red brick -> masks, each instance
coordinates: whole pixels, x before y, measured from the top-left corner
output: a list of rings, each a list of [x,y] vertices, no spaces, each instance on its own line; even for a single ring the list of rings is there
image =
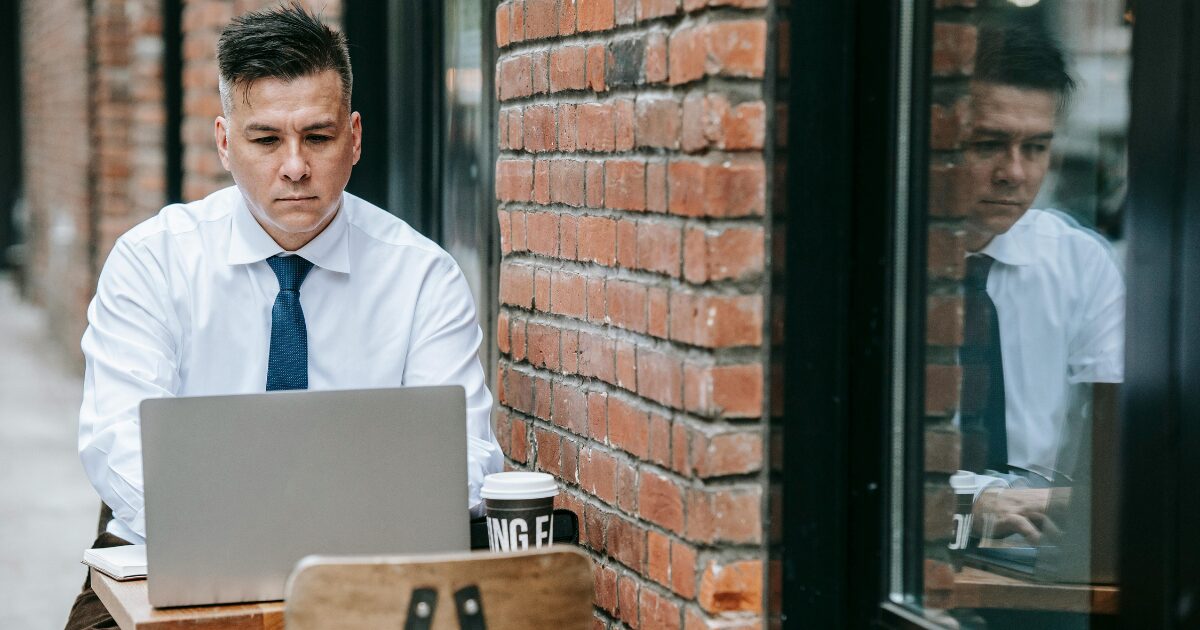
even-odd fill
[[[930,217],[957,218],[964,216],[969,207],[972,190],[972,183],[969,171],[964,166],[947,163],[935,163],[930,166],[928,213]]]
[[[527,343],[526,334],[527,326],[525,321],[522,319],[513,322],[511,326],[511,338],[512,357],[514,361],[524,361],[527,356]]]
[[[551,286],[551,313],[582,319],[585,317],[585,277],[574,273],[554,271],[552,275]]]
[[[669,318],[668,313],[669,307],[668,292],[666,288],[660,287],[651,287],[648,291],[648,333],[660,338],[669,338]]]
[[[681,140],[680,145],[683,151],[690,153],[699,152],[708,147],[709,141],[707,131],[709,110],[708,103],[709,99],[700,91],[692,91],[683,98],[681,109]]]
[[[512,247],[514,252],[528,251],[526,212],[514,211],[510,214],[512,237]]]
[[[608,217],[582,216],[579,221],[579,247],[578,258],[582,261],[594,262],[603,265],[609,266],[613,265],[616,259],[616,222]]]
[[[707,478],[756,472],[761,470],[763,461],[762,436],[757,430],[746,430],[709,436],[695,432],[691,437],[691,465],[695,475],[701,478]]]
[[[615,141],[614,113],[612,105],[607,103],[584,103],[577,106],[577,120],[578,148],[585,151],[604,152],[614,151]]]
[[[553,404],[552,421],[557,425],[578,435],[587,435],[587,414],[586,393],[574,385],[565,385],[561,383],[555,383],[552,387]]]
[[[960,366],[950,365],[927,365],[925,369],[925,414],[932,416],[951,416],[958,408],[962,383],[962,370]]]
[[[559,477],[561,471],[561,437],[556,433],[535,426],[533,430],[537,454],[536,467]]]
[[[639,97],[637,101],[636,114],[636,134],[638,146],[673,149],[678,149],[681,120],[681,109],[680,102],[671,97]]]
[[[726,111],[721,121],[721,147],[730,151],[762,149],[764,145],[766,128],[765,119],[765,104],[759,100],[734,106]]]
[[[646,577],[666,587],[670,588],[670,538],[654,530],[650,530],[647,534],[647,550]]]
[[[732,418],[756,418],[761,416],[763,397],[762,366],[757,364],[715,366],[685,365],[684,386],[685,409],[702,415]]]
[[[672,85],[678,85],[690,82],[701,78],[705,75],[706,54],[705,27],[690,27],[681,29],[672,34],[668,42],[669,77],[668,82]]]
[[[557,370],[559,366],[559,359],[561,334],[559,328],[530,322],[527,326],[527,337],[529,362],[536,367],[543,367],[553,370]]]
[[[691,433],[685,425],[680,422],[675,422],[672,427],[672,434],[671,438],[672,446],[672,456],[671,469],[675,472],[682,475],[688,476],[692,475],[691,465],[689,459],[689,434]]]
[[[560,92],[566,90],[577,90],[586,88],[585,62],[586,56],[586,49],[580,46],[567,46],[554,49],[550,52],[550,92]]]
[[[664,162],[653,161],[647,162],[646,171],[646,204],[647,210],[655,212],[666,212],[668,208],[667,203],[667,168]]]
[[[639,515],[646,520],[678,533],[682,533],[684,524],[683,507],[683,493],[677,484],[668,478],[648,470],[644,470],[640,477],[638,507]]]
[[[510,41],[511,25],[511,5],[508,3],[503,3],[497,6],[495,17],[495,35],[497,47],[502,48],[507,47]]]
[[[928,233],[927,250],[927,268],[931,278],[958,279],[964,278],[966,253],[965,235],[962,230],[943,227],[931,227]]]
[[[621,399],[610,396],[608,400],[608,431],[610,443],[640,458],[644,457],[647,453],[649,429],[649,417],[647,412],[636,408]]]
[[[509,263],[501,263],[499,295],[501,303],[522,307],[527,309],[532,307],[533,297],[533,271],[531,267],[514,265]]]
[[[672,539],[671,544],[671,587],[674,592],[686,599],[692,599],[696,592],[696,576],[697,554],[694,548],[687,544]]]
[[[634,149],[635,142],[634,101],[629,99],[619,99],[613,103],[614,108],[615,140],[615,151],[628,151]]]
[[[578,483],[579,445],[569,436],[563,436],[561,443],[561,461],[560,478],[567,483],[574,485]]]
[[[687,160],[672,161],[668,167],[670,212],[690,216],[735,217],[762,214],[765,206],[765,169],[760,157],[756,156],[748,160],[715,163]]]
[[[524,0],[515,0],[513,3],[511,18],[512,29],[510,35],[510,40],[513,44],[524,40]]]
[[[617,264],[624,268],[633,269],[637,267],[637,222],[633,220],[622,220],[617,223]]]
[[[541,205],[547,205],[550,201],[549,161],[543,159],[535,160],[534,166],[533,201]]]
[[[588,321],[594,323],[602,323],[607,319],[606,288],[606,283],[604,279],[600,277],[589,277],[586,284],[587,298],[587,311]]]
[[[527,55],[519,55],[502,60],[500,64],[498,85],[497,85],[499,100],[503,101],[530,96],[532,92],[531,68],[531,58]]]
[[[617,495],[618,507],[630,514],[635,514],[637,509],[638,487],[638,469],[632,465],[618,466],[617,472],[618,474],[618,486]]]
[[[558,159],[550,162],[550,200],[554,203],[560,203],[580,208],[584,202],[584,163],[578,160]]]
[[[956,295],[931,295],[927,297],[926,332],[926,343],[930,345],[953,346],[960,346],[963,342],[964,316],[964,308],[962,296]]]
[[[667,37],[663,32],[651,32],[645,36],[644,61],[644,74],[646,83],[651,84],[666,82],[668,78]]]
[[[735,296],[711,295],[695,295],[687,293],[677,292],[671,294],[671,338],[687,343],[712,348],[755,346],[761,345],[763,316],[762,307],[762,296],[758,294]]]
[[[673,355],[640,347],[637,353],[638,394],[664,405],[677,408],[682,408],[682,383],[683,377],[681,360]]]
[[[559,231],[558,226],[558,215],[551,212],[536,212],[527,214],[527,235],[529,251],[546,256],[558,256]]]
[[[509,314],[506,312],[501,312],[497,317],[497,347],[501,354],[509,355],[510,347],[509,324]]]
[[[556,124],[556,110],[555,106],[536,105],[525,108],[523,118],[524,130],[524,150],[531,152],[544,152],[556,150],[557,131]]]
[[[576,0],[561,0],[559,8],[559,35],[569,35],[575,33],[577,16],[576,5]]]
[[[617,593],[617,574],[611,567],[595,562],[593,568],[594,590],[594,606],[616,615]]]
[[[496,192],[498,200],[505,201],[527,202],[531,200],[533,183],[533,161],[528,159],[517,159],[515,160],[498,160],[496,167]]]
[[[576,374],[578,371],[578,343],[579,335],[577,330],[564,330],[562,334],[562,370],[564,374]]]
[[[527,463],[528,442],[527,427],[525,420],[514,417],[511,422],[511,441],[512,449],[508,454],[510,458],[520,463]]]
[[[711,493],[712,541],[739,544],[759,544],[763,541],[762,515],[762,490],[758,485],[743,489],[731,489],[721,488]]]
[[[641,573],[644,565],[646,532],[643,527],[625,518],[614,516],[609,524],[606,539],[607,550],[612,557],[637,573]]]
[[[602,442],[607,442],[608,438],[607,421],[607,394],[600,392],[589,392],[587,397],[588,411],[588,433],[589,437]]]
[[[634,23],[636,19],[636,7],[635,0],[615,0],[614,4],[615,10],[615,23],[618,25],[628,25]]]
[[[765,68],[767,27],[765,19],[717,21],[707,27],[707,36],[709,59],[715,63],[717,73],[723,76],[762,78]]]
[[[756,226],[748,228],[731,228],[706,232],[706,274],[708,280],[740,280],[758,276],[764,269],[764,233],[761,227]]]
[[[497,210],[501,249],[502,254],[507,254],[511,252],[512,246],[511,226],[510,213],[504,210]]]
[[[577,115],[576,106],[572,104],[560,104],[558,107],[558,142],[559,150],[565,152],[572,152],[576,150],[577,146]]]
[[[939,77],[971,75],[974,71],[974,61],[977,42],[977,31],[975,26],[967,24],[935,22],[933,37],[932,70],[934,75]]]
[[[617,616],[624,624],[633,630],[637,630],[641,627],[639,623],[639,605],[638,601],[640,588],[639,583],[633,578],[623,575],[618,580],[618,605]]]
[[[548,269],[536,269],[534,277],[534,301],[533,306],[536,311],[549,312],[550,308],[550,295],[551,273]]]
[[[592,448],[586,448],[581,452],[580,469],[580,484],[582,488],[608,504],[616,505],[616,485],[618,461],[602,449]]]
[[[558,0],[525,0],[525,36],[527,40],[540,39],[554,36],[558,34],[559,28],[557,10]]]
[[[642,220],[637,223],[637,264],[639,268],[676,277],[680,276],[682,229],[680,225],[666,222]]]
[[[929,149],[934,150],[949,151],[959,149],[969,130],[970,109],[966,98],[960,98],[949,106],[938,103],[932,104],[930,108],[930,141]]]
[[[607,54],[606,47],[602,44],[597,44],[588,47],[586,59],[586,78],[587,88],[596,92],[602,92],[606,90],[606,69],[605,65]]]
[[[638,13],[639,19],[646,20],[662,17],[675,15],[679,9],[679,0],[639,0],[638,4],[639,6]]]
[[[680,605],[671,600],[660,596],[648,588],[642,588],[640,598],[640,614],[641,624],[646,628],[653,628],[657,630],[679,630],[681,626],[681,610]]]
[[[646,209],[645,188],[645,162],[636,160],[608,160],[605,167],[605,207],[616,209],[641,211]]]
[[[598,378],[606,382],[615,382],[615,342],[610,338],[581,331],[579,337],[579,372],[581,376]]]
[[[604,165],[602,161],[596,160],[586,162],[585,184],[586,200],[588,206],[599,208],[603,206],[604,202]]]
[[[534,94],[547,94],[549,91],[549,55],[547,51],[536,51],[531,53],[531,74],[532,90]]]
[[[730,612],[734,611],[757,612],[762,608],[763,565],[761,560],[750,560],[722,563],[710,559],[701,578],[700,591],[697,599],[701,607],[709,613]]]
[[[632,343],[625,341],[618,341],[616,345],[617,385],[627,391],[636,392],[637,388],[636,346]]]
[[[645,332],[647,325],[647,300],[646,287],[634,282],[622,280],[610,279],[606,286],[606,297],[608,318],[613,325],[637,332]]]
[[[600,509],[598,505],[588,501],[584,506],[583,518],[581,520],[582,531],[581,542],[596,551],[604,551],[606,546],[607,532],[612,518],[611,514]]]
[[[577,28],[579,32],[598,31],[607,30],[613,28],[615,24],[615,11],[614,0],[578,0],[578,23]]]

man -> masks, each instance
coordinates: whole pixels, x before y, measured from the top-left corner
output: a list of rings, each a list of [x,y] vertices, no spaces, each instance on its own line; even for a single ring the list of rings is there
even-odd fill
[[[1121,273],[1105,241],[1060,213],[1031,208],[1049,168],[1051,144],[1057,120],[1074,86],[1059,49],[1042,31],[1019,27],[984,27],[980,32],[975,72],[970,85],[970,131],[965,143],[964,162],[970,184],[966,200],[967,279],[965,283],[966,339],[961,354],[964,372],[963,399],[964,465],[969,465],[972,429],[982,429],[981,462],[974,466],[1001,473],[984,478],[988,488],[976,500],[977,527],[991,521],[996,537],[1019,532],[1035,543],[1048,527],[1048,490],[1002,489],[1024,486],[1030,478],[1053,484],[1064,474],[1072,475],[1080,458],[1091,456],[1077,451],[1090,412],[1111,414],[1116,384],[1123,380],[1124,287]]]
[[[346,40],[297,5],[237,17],[221,34],[217,52],[223,113],[214,122],[218,156],[237,184],[198,201],[170,206],[119,238],[101,274],[82,345],[87,363],[78,443],[86,473],[114,516],[96,546],[144,542],[145,529],[138,404],[151,397],[244,393],[278,389],[321,389],[458,383],[466,389],[470,507],[479,512],[479,490],[484,475],[501,469],[502,456],[489,424],[491,400],[477,354],[482,338],[468,284],[451,256],[397,218],[343,191],[361,151],[361,116],[350,109],[352,78]],[[107,614],[85,584],[67,627],[106,627]]]

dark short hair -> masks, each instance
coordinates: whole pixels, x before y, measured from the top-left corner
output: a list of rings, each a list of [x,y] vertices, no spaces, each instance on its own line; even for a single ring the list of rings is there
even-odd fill
[[[979,30],[973,80],[1030,89],[1045,90],[1057,95],[1061,104],[1065,104],[1077,84],[1067,70],[1063,51],[1057,42],[1044,28],[1010,23],[1001,25],[985,23]]]
[[[296,1],[270,9],[247,13],[236,17],[222,30],[217,46],[217,56],[222,104],[226,114],[231,110],[233,88],[248,85],[259,79],[272,78],[288,81],[329,70],[336,71],[340,75],[343,100],[349,105],[353,81],[347,42],[343,34],[331,28]]]

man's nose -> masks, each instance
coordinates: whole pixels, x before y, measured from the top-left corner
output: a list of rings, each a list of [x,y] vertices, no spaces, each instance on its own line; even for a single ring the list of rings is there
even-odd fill
[[[293,182],[298,182],[310,176],[308,160],[300,146],[293,146],[288,148],[288,152],[281,167],[281,177]]]
[[[1026,171],[1020,146],[1016,145],[1011,147],[1001,156],[994,173],[994,182],[998,184],[1019,185],[1025,181]]]

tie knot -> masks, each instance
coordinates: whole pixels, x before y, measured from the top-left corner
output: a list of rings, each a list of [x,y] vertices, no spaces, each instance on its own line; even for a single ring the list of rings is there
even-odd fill
[[[311,270],[313,263],[297,255],[286,256],[276,255],[270,257],[266,260],[275,274],[279,283],[281,291],[298,291],[307,274]]]
[[[967,258],[966,269],[964,280],[964,284],[968,287],[976,289],[981,289],[985,287],[987,278],[995,259],[985,254],[972,255]]]

